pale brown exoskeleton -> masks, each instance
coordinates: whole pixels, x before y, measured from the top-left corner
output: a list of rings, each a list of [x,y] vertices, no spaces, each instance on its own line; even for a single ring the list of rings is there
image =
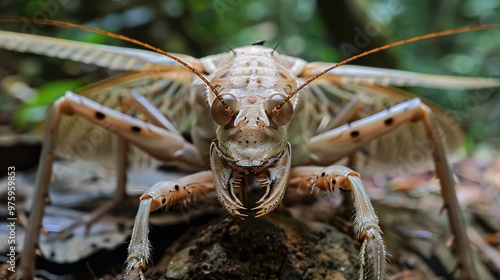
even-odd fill
[[[71,147],[77,139],[76,126],[81,130],[93,124],[101,126],[110,132],[92,154],[94,160],[106,161],[113,155],[118,157],[118,189],[116,199],[96,211],[85,223],[90,224],[119,203],[125,192],[126,155],[129,143],[162,162],[173,163],[197,172],[175,181],[158,182],[141,196],[127,258],[126,279],[143,278],[149,256],[148,225],[149,213],[165,206],[204,199],[210,192],[215,192],[222,206],[233,216],[244,219],[246,210],[256,211],[257,218],[267,214],[279,205],[287,188],[294,188],[304,193],[325,193],[340,189],[352,191],[356,214],[354,225],[357,237],[362,241],[360,260],[361,268],[360,279],[384,279],[387,255],[377,217],[357,171],[334,163],[360,150],[372,161],[394,167],[398,158],[408,156],[416,147],[412,139],[428,139],[427,154],[434,161],[437,174],[441,181],[444,203],[455,238],[456,251],[462,279],[476,279],[465,232],[463,219],[454,190],[455,184],[445,153],[444,144],[453,149],[458,145],[462,136],[454,121],[443,112],[426,102],[390,87],[403,86],[478,88],[500,86],[500,80],[426,75],[401,71],[344,65],[358,56],[331,67],[325,63],[309,63],[301,59],[280,54],[275,50],[257,45],[238,48],[230,52],[197,59],[184,55],[172,55],[125,37],[80,26],[78,28],[101,33],[139,44],[156,52],[72,42],[64,40],[0,31],[0,46],[11,50],[41,54],[90,63],[127,72],[118,76],[74,92],[68,92],[54,104],[47,126],[39,168],[37,188],[21,262],[17,275],[17,279],[32,279],[34,275],[34,257],[55,153],[71,154]],[[418,40],[469,31],[498,28],[498,24],[462,28],[419,37],[388,45],[365,54]],[[253,209],[244,199],[248,181],[252,180],[266,190]],[[70,27],[78,27],[72,24],[41,20],[45,24]],[[66,115],[75,115],[86,119],[91,123],[80,123]],[[0,22],[13,21],[20,22],[20,18],[0,17]],[[193,142],[188,142],[181,134],[190,133]],[[135,117],[128,116],[131,107],[137,112]]]

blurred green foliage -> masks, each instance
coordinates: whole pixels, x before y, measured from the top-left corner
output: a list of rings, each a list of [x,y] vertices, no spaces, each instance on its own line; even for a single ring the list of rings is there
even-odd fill
[[[260,40],[267,40],[266,45],[273,47],[278,45],[279,52],[312,61],[339,61],[346,57],[345,44],[348,37],[354,38],[359,30],[366,32],[371,28],[381,34],[368,38],[378,42],[392,42],[409,37],[467,25],[500,22],[500,2],[496,0],[452,0],[444,1],[422,0],[418,1],[402,0],[333,1],[283,0],[272,1],[260,0],[171,0],[155,1],[123,0],[86,2],[81,0],[32,0],[28,1],[4,0],[0,4],[1,14],[54,19],[87,25],[126,35],[174,53],[181,53],[199,57],[227,51],[231,48],[250,44]],[[372,66],[391,67],[411,71],[438,74],[489,77],[500,77],[500,30],[462,34],[415,43],[392,49],[368,63]],[[32,86],[39,89],[37,97],[28,104],[18,116],[19,123],[38,120],[30,116],[31,106],[45,106],[68,89],[75,89],[85,82],[95,81],[110,75],[109,71],[77,63],[22,54],[16,54],[0,51],[1,76],[17,74]],[[463,124],[470,138],[475,141],[487,138],[499,137],[500,105],[499,89],[484,91],[450,91],[415,88],[410,90],[443,106]],[[36,30],[38,34],[94,43],[131,46],[118,40],[86,32],[61,28],[44,27]],[[20,31],[20,26],[13,24],[0,24],[0,29]],[[343,24],[331,24],[332,19]],[[356,63],[366,63],[362,59]],[[343,32],[348,35],[339,36]]]
[[[38,123],[45,118],[46,110],[56,99],[60,97],[69,89],[73,89],[83,87],[85,84],[82,79],[60,79],[53,81],[49,81],[37,88],[36,95],[25,103],[19,106],[15,115],[14,116],[14,122],[18,125],[22,126],[31,123]]]

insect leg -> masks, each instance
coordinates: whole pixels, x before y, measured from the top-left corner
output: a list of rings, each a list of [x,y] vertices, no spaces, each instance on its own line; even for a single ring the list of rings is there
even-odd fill
[[[291,178],[289,186],[297,188],[303,193],[318,193],[333,192],[335,188],[353,192],[354,206],[356,214],[354,222],[354,228],[356,232],[356,237],[362,241],[361,251],[359,256],[360,268],[360,280],[367,279],[384,279],[385,275],[385,266],[387,253],[382,238],[382,232],[378,224],[379,221],[368,196],[364,188],[359,174],[344,166],[333,165],[328,167],[297,167],[292,169]]]
[[[330,121],[328,121],[328,125],[320,126],[316,132],[316,133],[320,133],[325,132],[341,125],[341,124],[351,122],[355,117],[362,109],[363,104],[360,100],[356,99],[352,99],[344,106],[342,108],[336,116]]]
[[[133,144],[152,156],[162,161],[169,162],[178,162],[192,168],[199,168],[204,165],[198,150],[181,136],[156,126],[111,109],[91,100],[68,91],[65,96],[56,101],[49,116],[39,167],[35,192],[29,220],[30,229],[26,235],[19,269],[16,274],[16,279],[29,280],[34,279],[35,249],[38,245],[39,232],[42,224],[45,202],[48,195],[48,185],[50,181],[57,142],[58,129],[62,115],[78,115],[122,137],[128,142]],[[119,177],[124,178],[126,169],[123,165],[122,171]],[[124,181],[121,185],[125,186]]]
[[[201,157],[197,148],[179,135],[157,126],[132,117],[126,114],[108,108],[101,104],[71,92],[67,92],[63,98],[59,101],[65,108],[67,114],[74,114],[85,118],[95,124],[99,125],[113,133],[122,137],[153,157],[164,162],[176,162],[182,164],[186,167],[193,169],[202,168],[207,164]]]
[[[148,189],[140,198],[139,208],[136,216],[131,239],[128,250],[127,265],[125,279],[145,279],[143,273],[146,269],[150,251],[148,236],[149,230],[149,226],[148,221],[150,212],[153,212],[163,207],[170,207],[177,204],[199,201],[205,198],[208,193],[215,190],[211,171],[202,171],[182,178],[176,181],[166,181],[157,183]]]
[[[45,133],[46,137],[43,144],[42,148],[36,182],[37,182],[37,186],[35,190],[28,223],[30,228],[27,232],[24,242],[22,252],[22,256],[18,270],[16,273],[16,280],[30,280],[34,278],[35,257],[36,259],[35,251],[38,246],[40,228],[42,227],[42,221],[46,199],[48,196],[48,186],[52,172],[52,165],[54,158],[54,152],[57,142],[57,138],[58,126],[49,125],[55,123],[59,123],[62,112],[56,104],[49,116],[48,125]]]
[[[147,119],[157,126],[161,127],[173,133],[180,134],[172,123],[152,104],[142,95],[134,91],[132,94],[125,97],[124,101],[124,105],[131,108],[127,108],[125,109],[135,108],[140,112],[146,115]]]
[[[83,219],[72,224],[64,229],[63,232],[69,232],[78,226],[83,223],[88,231],[93,223],[120,205],[127,196],[126,190],[127,170],[127,163],[128,143],[122,138],[118,138],[118,154],[116,162],[117,172],[117,185],[116,192],[112,200],[106,203],[91,213],[83,217]],[[136,109],[139,112],[143,113],[148,121],[173,133],[180,134],[170,121],[153,105],[143,96],[136,92],[126,96],[123,101],[123,113],[130,114],[132,108]]]
[[[330,164],[351,153],[370,141],[386,134],[403,124],[415,121],[421,121],[424,125],[429,141],[429,149],[432,154],[435,165],[437,175],[440,179],[444,204],[443,208],[447,210],[450,226],[454,236],[455,247],[458,258],[458,267],[462,269],[462,279],[477,279],[471,253],[468,244],[463,217],[458,202],[455,192],[456,184],[446,157],[441,135],[431,110],[417,98],[401,103],[383,111],[311,138],[307,145],[308,149],[313,156],[315,161],[325,165]]]
[[[77,227],[82,224],[85,226],[86,233],[88,234],[90,228],[95,222],[108,213],[120,206],[127,197],[126,187],[127,185],[127,163],[128,159],[127,157],[128,153],[129,145],[125,139],[119,138],[118,141],[118,152],[116,160],[116,174],[117,172],[116,190],[115,194],[111,200],[90,213],[82,217],[82,220],[74,222],[60,232],[66,233],[70,232]]]

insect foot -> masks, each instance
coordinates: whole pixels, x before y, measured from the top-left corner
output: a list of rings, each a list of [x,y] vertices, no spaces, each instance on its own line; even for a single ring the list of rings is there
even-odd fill
[[[146,279],[144,275],[150,256],[150,249],[148,236],[149,232],[149,214],[163,207],[171,207],[178,204],[186,204],[195,202],[204,199],[208,193],[214,191],[211,172],[207,171],[203,171],[181,178],[174,182],[168,182],[166,181],[157,183],[151,187],[140,197],[140,201],[128,250],[127,264],[126,268],[125,279]]]
[[[354,206],[356,215],[354,221],[354,228],[358,239],[362,241],[361,251],[358,259],[360,266],[360,279],[385,279],[385,271],[387,252],[382,237],[382,232],[378,224],[379,220],[370,201],[369,197],[363,186],[360,175],[347,167],[333,165],[326,168],[318,167],[298,167],[293,169],[291,177],[290,186],[296,188],[301,192],[319,193],[334,192],[339,189],[349,191],[351,191],[354,198]]]

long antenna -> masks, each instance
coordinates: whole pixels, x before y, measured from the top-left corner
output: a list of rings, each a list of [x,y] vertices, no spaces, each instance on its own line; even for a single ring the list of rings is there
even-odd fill
[[[317,74],[313,76],[307,80],[288,95],[280,104],[273,108],[271,114],[276,115],[279,111],[297,92],[301,90],[315,80],[322,76],[326,74],[330,71],[336,68],[358,59],[380,51],[386,50],[390,48],[395,47],[414,42],[422,40],[429,39],[456,34],[477,31],[496,29],[500,28],[500,23],[493,23],[495,24],[480,25],[468,26],[447,30],[424,35],[417,36],[406,39],[396,42],[384,45],[376,48],[351,57],[329,67]]]
[[[41,24],[76,29],[87,31],[118,39],[124,41],[140,46],[166,56],[177,62],[191,71],[201,79],[211,90],[224,107],[225,112],[228,116],[232,116],[235,114],[232,110],[226,103],[214,86],[198,71],[190,65],[181,59],[161,49],[148,44],[126,36],[119,34],[85,26],[56,20],[43,19],[12,16],[0,16],[0,22],[25,23],[27,22],[37,24]]]

